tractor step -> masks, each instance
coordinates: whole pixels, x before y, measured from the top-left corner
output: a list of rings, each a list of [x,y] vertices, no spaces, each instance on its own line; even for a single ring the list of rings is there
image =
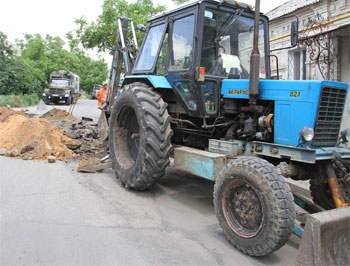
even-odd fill
[[[211,180],[215,180],[216,177],[226,164],[226,158],[223,154],[219,154],[182,146],[174,149],[174,168],[185,171],[198,176]]]

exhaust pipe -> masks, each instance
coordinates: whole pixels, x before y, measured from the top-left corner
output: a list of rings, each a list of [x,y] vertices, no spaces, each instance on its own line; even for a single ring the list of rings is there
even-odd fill
[[[256,0],[255,6],[254,21],[254,31],[253,48],[252,53],[250,59],[250,66],[249,89],[249,102],[251,109],[255,111],[255,113],[258,109],[257,104],[257,100],[259,96],[259,76],[260,60],[259,47],[258,49],[259,33],[260,11],[260,0]]]

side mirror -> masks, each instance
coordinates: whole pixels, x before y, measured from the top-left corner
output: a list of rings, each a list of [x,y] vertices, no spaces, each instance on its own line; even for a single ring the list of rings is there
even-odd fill
[[[138,24],[137,27],[138,30],[142,32],[145,32],[146,31],[146,27],[142,24]]]
[[[294,47],[297,45],[298,41],[298,23],[297,21],[293,21],[291,24],[291,46]]]

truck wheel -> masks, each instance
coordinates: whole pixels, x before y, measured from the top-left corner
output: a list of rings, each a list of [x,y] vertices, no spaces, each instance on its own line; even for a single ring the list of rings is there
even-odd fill
[[[287,242],[292,232],[295,218],[293,196],[288,185],[273,165],[262,159],[254,157],[246,157],[233,161],[224,168],[217,177],[214,188],[214,207],[218,221],[227,239],[236,247],[243,252],[251,256],[265,256],[277,250]]]
[[[150,87],[142,83],[135,83],[125,86],[115,101],[111,113],[109,133],[109,138],[110,156],[116,175],[125,187],[137,190],[144,190],[149,188],[161,178],[165,173],[165,169],[169,162],[169,157],[172,150],[171,140],[172,132],[170,125],[170,117],[167,111],[167,105],[160,96]]]
[[[72,103],[72,95],[70,94],[68,98],[66,100],[66,105],[71,105]]]
[[[49,105],[51,103],[49,98],[47,97],[45,97],[44,101],[46,105]]]

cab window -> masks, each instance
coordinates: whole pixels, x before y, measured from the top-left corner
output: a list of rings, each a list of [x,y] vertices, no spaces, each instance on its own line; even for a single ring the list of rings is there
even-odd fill
[[[135,66],[135,71],[148,71],[152,70],[156,62],[158,54],[164,33],[165,29],[165,24],[161,24],[153,27],[148,31],[147,37],[145,41],[142,49],[138,58],[138,60]]]
[[[187,17],[179,19],[175,21],[173,26],[172,45],[172,54],[169,67],[169,71],[187,70],[191,68],[192,62],[192,56],[194,33],[194,23],[195,19],[194,15],[192,15]]]

